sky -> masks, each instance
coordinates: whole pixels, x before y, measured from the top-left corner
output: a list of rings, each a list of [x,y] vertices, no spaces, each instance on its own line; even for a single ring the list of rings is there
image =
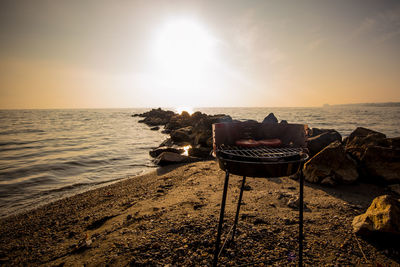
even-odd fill
[[[324,104],[338,104],[372,102],[400,102],[400,1],[371,0],[301,1],[270,0],[250,1],[203,1],[149,0],[143,1],[125,0],[105,1],[17,0],[1,0],[0,5],[0,108],[121,108],[144,107],[255,107],[320,106]]]

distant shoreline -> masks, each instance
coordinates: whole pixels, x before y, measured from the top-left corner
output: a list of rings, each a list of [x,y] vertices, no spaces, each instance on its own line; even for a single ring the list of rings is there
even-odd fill
[[[352,106],[387,107],[400,107],[400,102],[368,102],[364,103],[355,103],[333,104],[325,103],[318,106],[225,106],[217,107],[213,106],[205,107],[204,106],[200,107],[191,107],[195,109],[216,108],[239,108],[237,109],[244,108],[319,108],[323,107]],[[145,110],[154,108],[158,108],[160,106],[149,106],[147,107],[82,107],[74,108],[68,107],[46,108],[0,108],[0,111],[14,111],[18,110],[19,111],[24,110],[28,111],[33,110],[44,110],[42,111],[50,110],[48,111],[57,110],[97,110],[120,109],[140,109]],[[161,108],[174,111],[175,107],[168,106],[161,106]]]
[[[323,104],[323,107],[328,107],[345,106],[359,106],[378,107],[400,107],[400,102],[371,102],[369,103],[358,103],[340,104]]]

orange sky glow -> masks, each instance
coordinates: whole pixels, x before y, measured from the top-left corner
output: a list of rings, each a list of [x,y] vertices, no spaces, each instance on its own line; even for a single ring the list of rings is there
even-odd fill
[[[373,102],[400,102],[400,1],[336,1],[205,1],[74,1],[26,0],[14,1],[4,0],[0,4],[0,108],[115,108],[146,107],[229,107],[320,106],[326,103],[335,104]]]

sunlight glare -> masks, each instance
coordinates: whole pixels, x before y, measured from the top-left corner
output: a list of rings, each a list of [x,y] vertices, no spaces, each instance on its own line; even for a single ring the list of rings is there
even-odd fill
[[[157,73],[158,80],[163,82],[168,88],[179,91],[194,90],[194,87],[198,87],[203,84],[211,77],[209,73],[213,63],[216,59],[215,50],[216,41],[201,23],[191,18],[179,18],[168,22],[161,27],[157,32],[153,46],[152,53]]]
[[[182,154],[182,155],[187,156],[189,155],[189,150],[191,147],[191,145],[188,145],[183,147],[184,151]]]
[[[185,111],[189,113],[189,115],[192,115],[194,112],[193,108],[189,107],[178,107],[175,109],[178,114],[182,114],[183,111]]]

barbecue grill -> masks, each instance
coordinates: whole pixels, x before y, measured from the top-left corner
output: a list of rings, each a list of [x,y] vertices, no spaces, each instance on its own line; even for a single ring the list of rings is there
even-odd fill
[[[246,177],[265,178],[272,178],[293,175],[300,171],[300,187],[299,198],[300,202],[299,211],[299,266],[302,266],[303,234],[303,187],[304,179],[302,171],[303,164],[308,158],[306,147],[306,139],[308,131],[307,125],[295,124],[261,123],[253,121],[242,122],[220,123],[213,124],[213,154],[217,159],[220,168],[226,172],[225,177],[217,236],[215,247],[213,266],[218,265],[218,259],[228,239],[220,247],[227,192],[229,181],[229,174],[233,174],[243,176],[236,212],[234,223],[227,235],[232,232],[231,241],[234,241],[236,230]],[[252,139],[256,140],[269,139],[277,138],[282,141],[282,145],[278,147],[259,146],[249,147],[237,146],[236,141],[242,139]]]

